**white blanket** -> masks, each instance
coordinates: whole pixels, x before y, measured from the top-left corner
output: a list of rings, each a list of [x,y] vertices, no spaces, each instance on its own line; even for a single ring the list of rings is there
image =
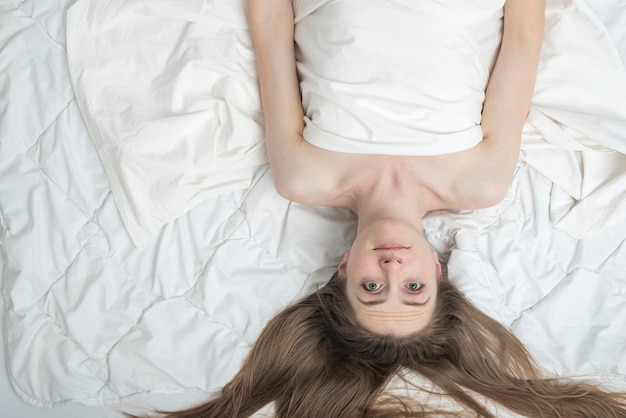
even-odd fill
[[[255,64],[242,2],[164,1],[157,6],[145,1],[95,1],[78,3],[68,13],[68,59],[76,97],[105,170],[120,213],[131,238],[139,245],[164,225],[210,197],[249,186],[254,167],[266,162],[262,136],[262,116],[255,73]]]
[[[607,31],[584,2],[567,0],[547,1],[546,26],[546,41],[542,51],[532,109],[525,127],[522,146],[522,158],[554,183],[551,198],[551,218],[555,225],[576,239],[591,237],[603,228],[611,226],[626,216],[626,71]]]
[[[60,407],[68,403],[95,405],[125,402],[151,394],[161,408],[172,408],[172,394],[215,392],[233,376],[267,319],[329,278],[354,235],[354,218],[348,211],[304,206],[287,202],[276,194],[266,164],[253,169],[250,187],[205,199],[135,247],[125,228],[97,149],[95,134],[82,117],[67,68],[65,11],[89,10],[95,3],[88,0],[19,0],[0,3],[0,199],[0,269],[4,307],[3,324],[7,373],[17,396],[34,406]],[[492,208],[470,212],[429,214],[424,221],[429,240],[448,262],[450,277],[480,307],[518,335],[547,370],[566,375],[585,374],[626,389],[626,274],[626,221],[619,221],[590,238],[577,241],[553,226],[549,209],[556,186],[525,161],[519,164],[506,200]],[[166,0],[101,1],[140,32],[143,10],[159,10],[163,22],[179,23],[174,7],[220,16],[205,29],[224,40],[224,57],[232,57],[233,49],[251,61],[249,37],[235,22],[244,22],[242,1],[171,2]],[[618,1],[604,0],[604,20],[626,60],[626,20]],[[166,40],[183,47],[194,23]],[[136,11],[136,23],[126,13],[129,7]],[[187,12],[188,22],[204,17]],[[96,17],[85,14],[81,19],[93,21]],[[114,416],[111,410],[96,416]]]

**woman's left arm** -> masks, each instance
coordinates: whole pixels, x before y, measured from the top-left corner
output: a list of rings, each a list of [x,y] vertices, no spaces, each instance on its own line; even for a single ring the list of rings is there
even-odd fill
[[[257,60],[257,66],[265,126],[266,147],[275,185],[279,193],[284,197],[301,203],[323,205],[338,205],[337,196],[341,187],[341,179],[345,177],[351,156],[319,148],[307,142],[303,137],[304,124],[303,117],[304,112],[302,104],[294,48],[294,14],[291,0],[247,0],[248,20]]]

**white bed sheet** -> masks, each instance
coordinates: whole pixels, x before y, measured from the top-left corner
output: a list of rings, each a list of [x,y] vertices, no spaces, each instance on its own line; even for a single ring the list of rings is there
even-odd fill
[[[3,323],[7,372],[15,392],[0,391],[0,416],[116,416],[114,406],[87,407],[68,404],[149,404],[170,408],[198,399],[228,380],[268,317],[327,278],[354,231],[351,217],[344,211],[310,208],[285,202],[273,192],[268,170],[257,170],[252,188],[208,200],[172,223],[140,249],[135,248],[123,227],[95,150],[73,98],[64,55],[64,13],[74,0],[56,1],[0,1],[0,216]],[[622,388],[626,388],[626,223],[622,222],[592,239],[576,242],[549,224],[550,183],[525,164],[520,165],[507,198],[497,207],[465,214],[433,214],[426,219],[427,232],[434,246],[449,258],[450,275],[481,308],[513,329],[547,369],[563,373],[588,373]],[[626,8],[621,0],[597,0],[590,4],[609,28],[622,57],[626,59]],[[19,402],[18,397],[28,403],[53,410],[33,408]]]

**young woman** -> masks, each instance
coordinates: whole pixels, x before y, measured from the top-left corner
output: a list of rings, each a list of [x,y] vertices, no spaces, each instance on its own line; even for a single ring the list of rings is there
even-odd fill
[[[304,116],[294,49],[294,14],[291,1],[248,1],[249,21],[258,61],[258,72],[265,118],[266,144],[275,184],[280,194],[299,203],[350,208],[358,217],[357,237],[350,251],[345,255],[339,267],[339,276],[345,278],[348,297],[361,324],[370,331],[381,334],[408,335],[421,330],[430,322],[436,301],[437,259],[431,252],[422,230],[421,215],[435,209],[472,209],[490,206],[499,202],[506,192],[519,157],[522,126],[527,116],[533,91],[543,33],[544,9],[540,0],[527,1],[511,0],[506,3],[504,33],[500,51],[487,87],[482,115],[483,140],[467,150],[442,155],[414,156],[354,154],[329,151],[312,145],[303,138]]]
[[[482,140],[472,148],[441,155],[415,156],[360,154],[329,151],[312,145],[303,138],[304,114],[294,51],[294,13],[291,0],[248,0],[249,21],[258,61],[258,70],[265,120],[267,150],[277,189],[284,197],[303,204],[348,207],[358,215],[357,236],[349,252],[344,255],[336,274],[325,287],[279,314],[266,327],[237,376],[223,390],[219,397],[190,410],[163,414],[172,417],[244,417],[273,402],[278,417],[398,417],[479,415],[492,417],[494,412],[477,399],[476,393],[519,415],[535,417],[626,417],[626,397],[580,383],[543,378],[522,344],[503,327],[471,305],[453,286],[442,278],[442,269],[424,236],[420,215],[441,208],[470,209],[494,205],[504,196],[518,159],[522,127],[530,107],[543,33],[544,9],[542,0],[507,0],[504,10],[504,31],[500,49],[486,89],[482,113]],[[391,378],[410,370],[430,380],[436,388],[428,391],[454,401],[444,407],[384,392]]]

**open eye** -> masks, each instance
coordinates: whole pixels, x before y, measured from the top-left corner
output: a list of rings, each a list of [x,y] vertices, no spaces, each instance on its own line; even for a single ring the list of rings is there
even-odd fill
[[[375,282],[367,282],[363,284],[363,288],[368,292],[374,293],[380,290],[381,289],[381,285],[379,283]]]
[[[416,282],[411,282],[407,284],[407,288],[410,292],[415,293],[416,293],[422,290],[423,286],[424,287],[422,283]]]

